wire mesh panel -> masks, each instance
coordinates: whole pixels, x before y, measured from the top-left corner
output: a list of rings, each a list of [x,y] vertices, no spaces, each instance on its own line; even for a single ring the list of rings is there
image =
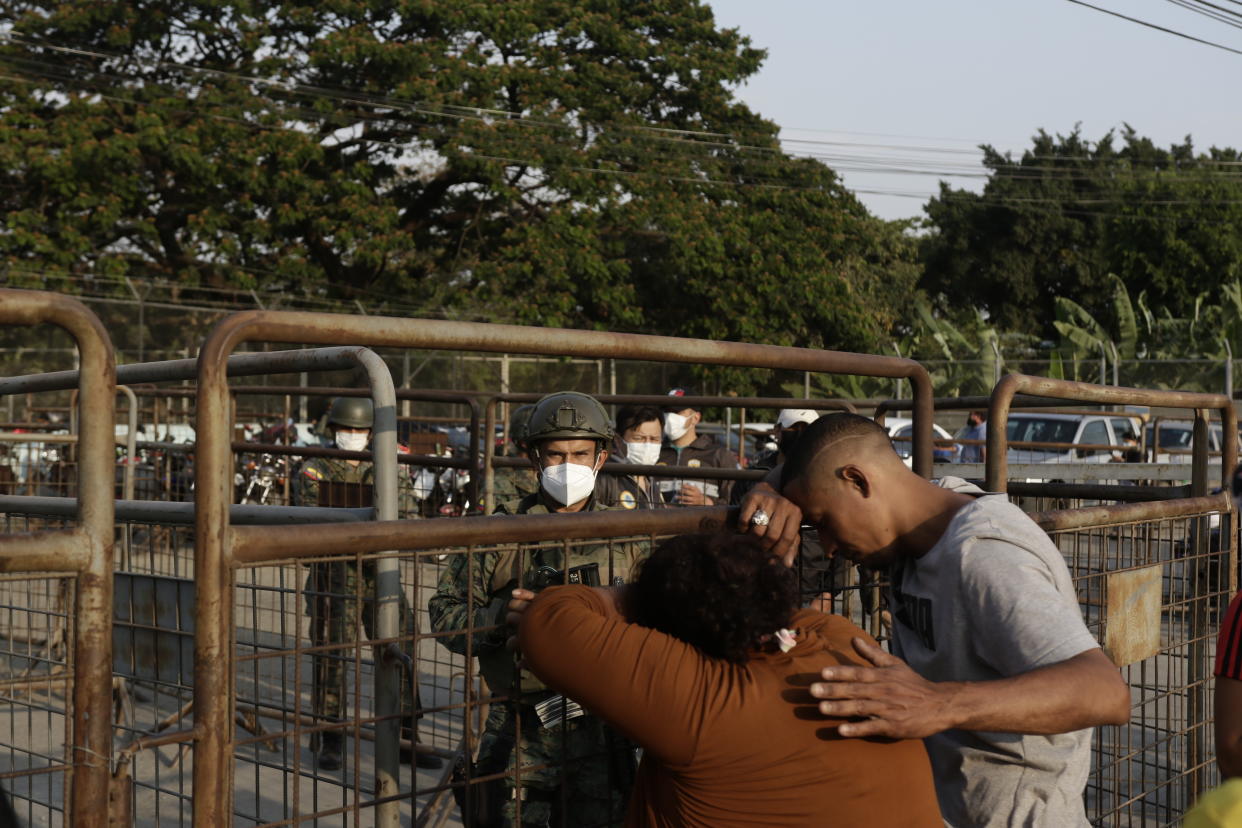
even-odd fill
[[[65,792],[68,757],[66,737],[67,694],[71,685],[71,612],[74,596],[74,579],[70,577],[7,577],[0,581],[0,687],[0,782],[7,792],[23,825],[57,826],[65,824]]]
[[[1229,599],[1231,567],[1236,565],[1230,515],[1212,510],[1193,514],[1050,532],[1065,556],[1088,626],[1121,666],[1132,695],[1131,721],[1128,725],[1099,727],[1095,734],[1092,772],[1085,792],[1089,819],[1097,825],[1159,826],[1180,824],[1182,814],[1203,791],[1220,782],[1215,764],[1210,699],[1212,667],[1219,616]]]
[[[455,810],[451,776],[456,772],[460,788],[475,790],[488,781],[475,772],[480,735],[502,710],[517,716],[535,714],[514,702],[513,688],[487,688],[474,661],[480,653],[489,667],[506,663],[512,672],[515,655],[505,649],[506,630],[497,622],[501,599],[479,600],[469,583],[490,591],[497,560],[519,574],[518,583],[537,583],[523,574],[527,559],[540,562],[527,574],[542,583],[561,578],[602,585],[625,579],[651,546],[649,537],[515,547],[511,545],[402,554],[401,635],[394,641],[375,637],[374,573],[381,556],[349,556],[238,570],[236,582],[236,703],[240,727],[251,732],[237,732],[235,816],[239,824],[290,824],[349,825],[374,821],[377,723],[397,719],[407,763],[416,754],[443,758],[439,769],[402,764],[398,783],[411,811],[438,824]],[[499,793],[527,788],[530,779],[562,773],[562,761],[550,761],[536,750],[491,774],[515,780]],[[399,708],[382,715],[374,693],[378,665],[399,666],[401,687]],[[624,786],[606,806],[622,814],[634,761],[632,747],[615,740],[609,767]],[[322,751],[329,739],[340,747],[340,767],[325,768]],[[587,552],[596,559],[583,568],[565,567]],[[446,611],[429,617],[428,606]]]
[[[73,577],[6,576],[0,580],[0,780],[24,825],[63,825],[65,782],[68,756],[65,743],[68,702],[66,697],[71,681],[72,660],[70,647],[74,583]],[[32,532],[65,525],[64,521],[5,514],[0,517],[0,532]]]

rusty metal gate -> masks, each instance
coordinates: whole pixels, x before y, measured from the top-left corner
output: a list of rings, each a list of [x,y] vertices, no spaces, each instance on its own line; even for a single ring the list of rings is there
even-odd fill
[[[230,525],[230,453],[228,387],[223,367],[234,348],[246,341],[362,343],[372,346],[448,349],[578,356],[600,356],[866,374],[910,379],[924,408],[916,434],[915,468],[926,475],[930,467],[930,384],[924,368],[909,360],[734,343],[720,343],[659,337],[427,321],[261,312],[237,314],[219,323],[203,346],[199,361],[197,426],[199,467],[195,546],[198,600],[196,618],[194,817],[196,825],[214,825],[234,814],[235,746],[249,743],[230,726],[247,684],[233,668],[237,642],[234,637],[235,586],[251,577],[244,571],[269,569],[271,578],[279,578],[274,567],[261,566],[298,557],[327,556],[348,548],[353,555],[373,556],[376,581],[400,576],[401,561],[386,550],[422,548],[431,532],[463,532],[453,544],[436,534],[437,546],[507,543],[519,540],[530,518],[486,518],[431,522],[392,522],[295,529]],[[397,760],[399,716],[395,697],[401,680],[401,659],[384,657],[400,635],[395,611],[368,634],[380,655],[371,662],[377,698],[365,708],[358,692],[353,693],[355,718],[346,725],[358,737],[364,724],[374,729],[375,751],[364,788],[350,787],[346,801],[328,806],[329,813],[373,808],[377,824],[396,824],[409,793],[401,784]],[[549,536],[563,539],[570,530],[568,518],[595,517],[558,515]],[[354,688],[362,687],[363,647],[354,644]],[[302,658],[289,656],[271,674],[299,673]],[[388,587],[379,586],[376,603],[382,605],[399,591],[391,580]],[[670,514],[670,519],[698,519],[689,511]],[[419,566],[414,566],[414,594],[420,595]],[[652,528],[635,523],[630,532],[649,533]],[[503,534],[480,534],[483,526],[497,527]],[[651,515],[631,514],[622,517],[650,520]],[[319,723],[314,726],[326,732],[336,725]],[[301,785],[298,773],[287,784]],[[368,561],[356,559],[360,572]],[[473,683],[468,667],[465,686]],[[385,408],[377,399],[377,416]]]
[[[112,411],[116,386],[114,355],[108,336],[97,318],[76,300],[53,294],[0,290],[0,323],[18,325],[52,324],[67,330],[76,342],[80,363],[79,401],[83,408],[108,414],[85,419],[81,426],[77,472],[80,483],[73,525],[63,528],[6,527],[0,538],[0,572],[5,573],[6,620],[23,641],[10,638],[4,661],[3,708],[12,732],[23,730],[28,739],[6,746],[0,776],[26,807],[17,809],[33,822],[95,826],[108,825],[112,745],[110,721],[112,576],[113,564],[113,442]],[[23,605],[10,604],[14,596],[34,599]],[[63,598],[59,612],[53,595]]]
[[[1133,698],[1130,724],[1097,728],[1094,739],[1093,767],[1086,794],[1089,818],[1097,825],[1174,825],[1203,791],[1220,781],[1214,758],[1210,696],[1216,635],[1221,613],[1237,588],[1238,529],[1229,488],[1237,461],[1237,423],[1232,401],[1220,395],[1107,387],[1014,374],[1003,378],[991,395],[987,428],[987,490],[1005,492],[1008,482],[1005,424],[1010,406],[1019,391],[1049,399],[1117,405],[1135,404],[1193,410],[1195,435],[1190,496],[1154,502],[1093,506],[1033,515],[1065,555],[1087,624],[1126,678]],[[1219,412],[1224,438],[1219,474],[1220,492],[1208,495],[1208,420],[1211,409]]]
[[[5,700],[12,719],[0,749],[0,773],[36,824],[105,824],[99,804],[112,791],[114,823],[167,824],[452,824],[459,811],[452,792],[512,773],[521,781],[542,771],[537,758],[486,775],[468,764],[455,783],[450,760],[437,771],[408,769],[397,761],[402,748],[451,760],[471,755],[488,712],[502,707],[506,696],[478,681],[476,636],[498,635],[495,620],[476,619],[477,598],[465,595],[465,626],[434,626],[428,610],[444,573],[457,565],[471,578],[489,555],[594,545],[616,550],[729,521],[724,507],[399,522],[378,469],[382,456],[395,470],[395,430],[396,394],[371,366],[376,412],[376,510],[231,506],[233,450],[228,375],[241,358],[325,359],[287,354],[231,355],[243,341],[323,342],[364,360],[362,345],[696,362],[910,378],[916,392],[914,465],[925,476],[931,472],[931,397],[926,372],[915,362],[892,358],[673,338],[315,314],[256,312],[230,316],[214,329],[198,361],[198,504],[123,502],[112,515],[113,453],[110,351],[101,337],[99,370],[0,381],[0,390],[81,386],[79,495],[97,535],[74,527],[77,504],[51,498],[0,497],[6,532],[0,539],[0,607],[9,623]],[[1170,825],[1214,777],[1208,692],[1216,616],[1236,584],[1236,521],[1228,497],[1207,495],[1207,453],[1196,450],[1191,497],[1036,514],[1067,557],[1088,623],[1123,667],[1135,698],[1133,720],[1128,727],[1099,729],[1087,797],[1093,823]],[[1218,409],[1226,426],[1221,479],[1231,474],[1237,448],[1232,407],[1222,397],[1122,390],[1010,377],[992,396],[988,478],[994,489],[1005,487],[1003,423],[1008,400],[1018,391],[1063,399],[1184,405],[1206,424],[1206,408]],[[310,633],[307,606],[319,593],[313,573],[325,566],[354,573],[336,595],[349,607],[353,636],[324,643]],[[54,321],[90,338],[89,312],[57,297],[0,291],[0,322]],[[345,677],[344,715],[325,719],[316,700],[312,675],[327,663]],[[877,632],[880,615],[874,583],[843,589],[838,608]],[[345,761],[340,771],[317,767],[311,745],[331,731],[344,735]],[[128,377],[185,375],[185,361],[124,368]],[[111,600],[114,524],[124,544],[118,603]],[[473,438],[479,446],[479,403],[473,404]],[[417,711],[401,706],[409,695],[417,699]],[[140,663],[138,651],[164,654]]]

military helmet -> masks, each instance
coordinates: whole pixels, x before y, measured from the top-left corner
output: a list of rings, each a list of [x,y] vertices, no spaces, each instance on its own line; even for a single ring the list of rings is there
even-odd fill
[[[518,448],[525,448],[526,433],[535,405],[531,404],[526,404],[513,409],[510,416],[508,428],[508,437]]]
[[[373,428],[374,419],[373,404],[371,398],[359,397],[338,397],[333,400],[329,413],[328,420],[329,428],[335,425],[359,429],[365,428],[369,429]]]
[[[526,429],[525,438],[527,448],[538,441],[553,439],[587,439],[607,442],[612,440],[615,432],[611,421],[602,405],[594,398],[586,394],[575,392],[558,392],[545,396],[536,403]]]

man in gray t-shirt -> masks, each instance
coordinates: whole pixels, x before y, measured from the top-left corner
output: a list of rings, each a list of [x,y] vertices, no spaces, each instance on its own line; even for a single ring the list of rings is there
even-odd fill
[[[950,826],[1087,825],[1081,799],[1088,772],[1091,726],[1126,723],[1131,701],[1126,683],[1084,626],[1064,560],[1047,535],[1002,496],[985,496],[978,488],[952,477],[938,485],[913,474],[898,458],[881,426],[856,415],[832,414],[809,427],[783,467],[779,480],[758,485],[742,504],[740,519],[782,555],[794,550],[802,521],[818,526],[825,551],[867,566],[891,570],[894,656],[857,638],[854,648],[875,666],[825,668],[823,680],[811,687],[825,716],[851,719],[837,728],[843,737],[924,738],[934,772],[944,821]]]
[[[892,651],[920,675],[933,681],[993,681],[1059,663],[1100,646],[1084,625],[1064,559],[1045,533],[1002,495],[986,495],[977,487],[958,478],[944,478],[940,486],[976,498],[956,512],[942,537],[923,556],[898,558],[891,570],[890,606],[894,617]],[[944,816],[950,825],[1086,825],[1082,794],[1089,770],[1091,729],[1047,736],[951,729],[925,737]],[[992,814],[985,824],[977,817]]]

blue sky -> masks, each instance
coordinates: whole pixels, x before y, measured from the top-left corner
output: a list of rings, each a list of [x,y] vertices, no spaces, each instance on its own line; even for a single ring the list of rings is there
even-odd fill
[[[1091,141],[1125,122],[1163,146],[1191,135],[1197,148],[1242,145],[1242,56],[1164,34],[1063,0],[949,0],[945,2],[809,2],[805,0],[709,0],[720,26],[739,28],[769,53],[763,69],[737,92],[752,108],[779,124],[790,151],[815,154],[837,169],[873,212],[888,219],[916,216],[946,174],[982,171],[974,147],[983,142],[1018,154],[1037,129],[1066,133],[1078,122]],[[1093,4],[1242,50],[1242,30],[1194,13],[1165,0],[1090,0]],[[981,187],[981,178],[949,178],[956,186]],[[1221,0],[1217,4],[1242,13],[1242,4]]]

